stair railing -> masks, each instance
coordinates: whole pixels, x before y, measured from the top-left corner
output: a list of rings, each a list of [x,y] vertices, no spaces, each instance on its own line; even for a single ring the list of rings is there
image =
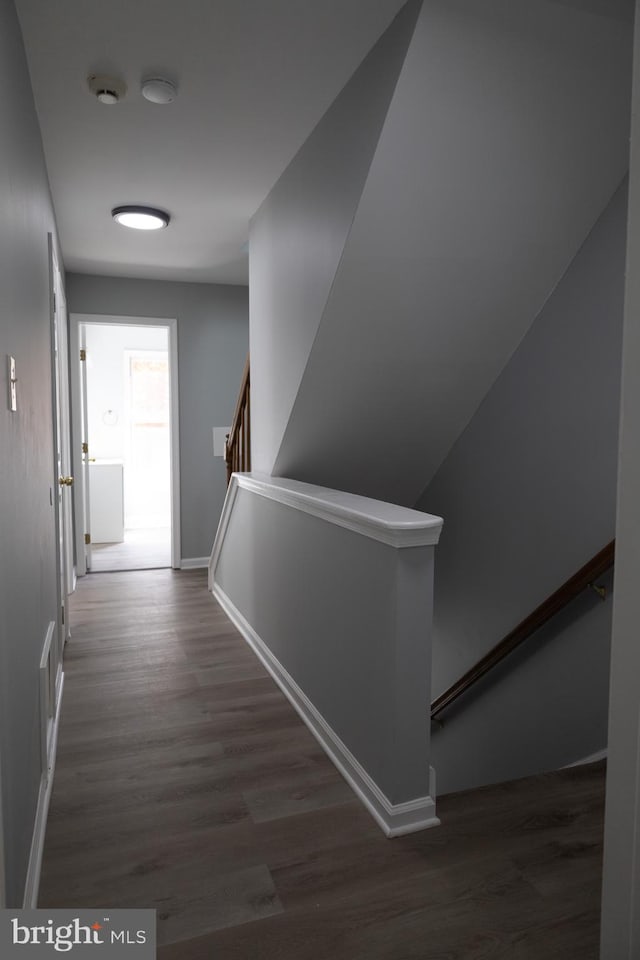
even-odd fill
[[[240,390],[230,432],[226,435],[224,455],[226,466],[227,486],[230,482],[233,472],[251,472],[251,431],[250,390],[250,359],[248,355],[242,377]]]
[[[522,621],[457,681],[431,703],[431,719],[434,720],[485,675],[581,593],[586,587],[595,590],[601,598],[605,598],[605,589],[595,583],[596,579],[613,566],[615,557],[615,539],[598,553]]]

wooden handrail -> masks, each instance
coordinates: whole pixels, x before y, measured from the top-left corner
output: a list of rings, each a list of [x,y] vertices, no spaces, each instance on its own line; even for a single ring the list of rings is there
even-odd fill
[[[594,581],[614,564],[615,554],[615,540],[613,540],[590,560],[510,632],[503,639],[456,682],[431,703],[431,719],[433,720],[493,668],[583,591],[586,587],[594,586]]]
[[[227,480],[227,485],[230,483],[232,472],[249,472],[251,468],[251,442],[250,379],[250,357],[247,356],[241,382],[240,390],[230,431],[225,440],[225,451],[224,456],[226,464]]]

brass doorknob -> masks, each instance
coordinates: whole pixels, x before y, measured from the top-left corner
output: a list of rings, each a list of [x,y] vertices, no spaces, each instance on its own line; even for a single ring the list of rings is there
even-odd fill
[[[60,486],[72,486],[74,482],[73,476],[68,476],[66,477],[59,477],[58,482]]]

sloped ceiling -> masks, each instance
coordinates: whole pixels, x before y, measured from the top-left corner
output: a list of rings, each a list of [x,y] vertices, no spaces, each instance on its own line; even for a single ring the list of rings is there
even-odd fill
[[[531,0],[425,0],[340,260],[279,448],[274,450],[273,473],[409,505],[414,504],[530,326],[625,175],[628,165],[632,24],[615,4],[614,17],[592,11],[594,6]]]
[[[420,8],[420,0],[410,0],[365,59],[296,156],[250,224],[250,298],[251,388],[256,402],[252,404],[252,463],[255,470],[270,472],[300,385],[309,355],[318,331],[363,191],[398,78],[400,74]]]

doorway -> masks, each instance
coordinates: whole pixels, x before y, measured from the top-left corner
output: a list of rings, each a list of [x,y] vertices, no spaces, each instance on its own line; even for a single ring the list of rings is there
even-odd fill
[[[75,462],[79,464],[75,503],[77,574],[180,566],[176,321],[164,319],[71,315],[72,394],[74,403],[73,440]]]

